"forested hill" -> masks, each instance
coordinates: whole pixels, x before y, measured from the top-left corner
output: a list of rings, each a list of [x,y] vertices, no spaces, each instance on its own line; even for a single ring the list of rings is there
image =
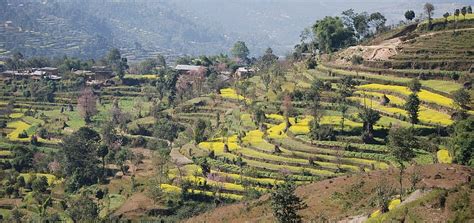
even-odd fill
[[[39,55],[61,56],[65,54],[85,58],[96,58],[104,55],[107,50],[112,47],[120,48],[130,60],[153,56],[159,52],[166,55],[176,52],[180,54],[196,54],[217,53],[224,50],[228,45],[224,36],[208,28],[204,25],[195,23],[175,10],[166,1],[150,3],[146,1],[104,1],[82,0],[72,1],[50,0],[0,0],[0,53],[18,51],[30,56]]]

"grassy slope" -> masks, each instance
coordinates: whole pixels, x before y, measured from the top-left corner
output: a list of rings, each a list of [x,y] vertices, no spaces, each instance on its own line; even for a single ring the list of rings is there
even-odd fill
[[[296,191],[297,195],[309,206],[300,212],[303,217],[304,221],[320,221],[322,217],[332,221],[343,220],[346,216],[367,215],[378,209],[371,204],[373,200],[373,190],[380,180],[386,177],[387,185],[397,186],[397,170],[389,169],[391,170],[372,172],[369,174],[363,174],[351,176],[344,176],[307,185],[298,187]],[[188,222],[274,222],[268,196],[264,196],[259,199],[248,202],[224,206],[196,217],[189,219]],[[448,188],[453,188],[466,182],[465,175],[473,174],[473,170],[466,167],[456,165],[448,166],[444,164],[437,164],[433,165],[425,166],[419,168],[423,181],[427,184],[420,183],[418,187],[438,185]],[[424,213],[424,215],[416,215],[417,219],[423,221],[429,221],[433,217],[428,214],[434,214],[438,220],[443,222],[453,217],[453,212],[447,208],[444,212],[421,203],[409,203],[414,209],[409,212],[412,216],[417,213]],[[404,206],[400,206],[393,209],[394,213],[390,215],[390,219],[398,219],[403,212],[398,211]],[[448,201],[447,206],[452,206],[455,202],[456,193],[451,198],[448,194]],[[438,180],[434,180],[433,175],[439,173],[443,178]],[[408,179],[409,177],[404,177],[404,184],[409,186]],[[412,170],[410,168],[405,176],[409,176]],[[433,199],[421,197],[433,203]],[[467,191],[472,195],[472,189]]]

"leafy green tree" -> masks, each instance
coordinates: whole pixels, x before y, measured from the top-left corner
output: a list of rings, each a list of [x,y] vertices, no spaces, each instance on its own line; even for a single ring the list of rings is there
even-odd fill
[[[108,64],[112,67],[112,69],[117,75],[120,79],[123,79],[125,74],[125,70],[129,69],[128,68],[127,60],[126,58],[122,58],[120,51],[117,49],[115,48],[110,50],[107,56],[107,60]]]
[[[48,182],[46,177],[44,176],[39,176],[32,182],[31,186],[33,190],[34,191],[42,193],[46,192],[46,191],[48,187]]]
[[[19,223],[24,222],[24,221],[23,217],[26,215],[24,213],[20,211],[18,207],[16,207],[11,211],[10,216],[10,218],[8,219],[10,222]]]
[[[389,211],[388,207],[390,202],[392,193],[393,193],[393,189],[391,187],[386,181],[386,179],[382,179],[377,185],[375,189],[375,196],[376,202],[378,207],[380,207],[382,213],[385,213]]]
[[[447,12],[443,14],[443,16],[445,19],[445,24],[449,23],[448,22],[448,17],[451,15],[449,14],[451,13]]]
[[[147,193],[152,200],[153,200],[154,204],[158,204],[163,198],[164,192],[161,188],[160,186],[160,182],[157,180],[152,180],[148,183],[147,192]]]
[[[408,88],[413,92],[416,93],[421,91],[422,85],[418,79],[416,78],[412,79],[408,84]]]
[[[232,55],[236,58],[238,58],[244,61],[248,60],[249,50],[247,47],[245,42],[241,41],[237,41],[234,45],[232,49],[231,50]]]
[[[40,218],[43,220],[44,220],[48,213],[47,212],[47,208],[52,206],[53,202],[52,201],[51,195],[47,194],[43,194],[42,192],[37,191],[33,191],[32,196],[34,199],[36,203],[37,204],[31,205],[33,206],[35,210],[34,211],[38,213]],[[38,179],[42,178],[40,177],[41,178],[36,178]]]
[[[255,123],[258,127],[259,126],[264,122],[266,118],[265,113],[262,109],[258,107],[259,108],[256,108],[254,112],[254,117]]]
[[[328,16],[323,19],[316,22],[312,27],[314,35],[319,42],[319,49],[327,53],[335,51],[339,49],[350,45],[355,44],[355,36],[354,32],[350,29],[344,26],[344,25],[340,17],[330,17]]]
[[[321,105],[320,106],[321,98],[321,92],[322,92],[324,88],[324,84],[321,80],[317,79],[311,84],[311,85],[310,89],[308,89],[305,96],[307,101],[310,103],[310,108],[311,108],[314,119],[316,120],[319,118],[316,118],[320,115]]]
[[[358,115],[359,117],[363,122],[363,132],[362,137],[363,141],[369,143],[369,142],[373,142],[374,138],[373,137],[373,125],[381,118],[380,113],[370,108],[362,108]]]
[[[266,67],[270,66],[278,61],[278,57],[277,56],[273,54],[273,50],[271,48],[267,48],[264,55],[261,57],[261,61],[262,65]]]
[[[415,153],[414,149],[418,147],[418,143],[414,133],[412,129],[403,128],[399,127],[394,128],[390,129],[388,139],[388,147],[392,156],[393,156],[399,165],[399,170],[400,198],[402,201],[403,197],[403,183],[402,185],[403,177],[403,173],[406,168],[405,163],[410,161],[415,157]]]
[[[170,149],[172,146],[172,144],[174,140],[178,137],[178,134],[181,130],[181,126],[168,118],[164,117],[166,118],[160,118],[160,119],[156,121],[154,128],[153,134],[155,137],[169,141],[170,145]]]
[[[380,12],[375,12],[371,14],[368,20],[370,25],[374,28],[375,28],[376,32],[378,32],[385,28],[385,24],[387,20]]]
[[[85,185],[90,185],[96,183],[100,172],[98,164],[99,164],[99,160],[97,156],[97,151],[100,140],[99,134],[94,130],[87,127],[82,127],[77,131],[63,139],[62,148],[62,154],[64,158],[62,163],[63,171],[67,177],[68,191],[74,191]]]
[[[424,8],[424,10],[428,17],[429,27],[430,31],[432,27],[432,17],[434,13],[435,7],[434,8],[433,4],[429,3],[425,3]]]
[[[455,106],[462,109],[469,109],[469,104],[470,106],[471,100],[470,93],[466,90],[464,88],[460,88],[462,89],[457,90],[452,93],[452,96],[454,103]]]
[[[129,150],[126,148],[121,148],[119,152],[117,154],[115,158],[115,164],[119,166],[120,168],[120,169],[124,175],[127,173],[128,169],[128,167],[125,162],[131,158],[131,154]]]
[[[454,131],[450,139],[450,149],[453,156],[455,162],[459,164],[474,166],[474,154],[473,150],[474,146],[474,116],[471,116],[465,120],[458,121],[454,125]]]
[[[344,130],[345,124],[345,119],[347,115],[348,109],[349,111],[349,106],[345,103],[347,102],[342,101],[342,103],[341,101],[338,107],[338,109],[341,113],[341,122],[340,120],[341,127],[341,131],[343,134]]]
[[[369,15],[365,12],[359,13],[355,13],[353,9],[350,9],[343,12],[342,13],[343,17],[344,25],[356,31],[359,39],[366,37],[369,32]]]
[[[106,145],[101,145],[98,147],[97,154],[102,160],[102,170],[105,174],[105,169],[106,159],[105,159],[109,152],[109,147]]]
[[[275,218],[280,222],[285,223],[291,223],[302,222],[301,216],[298,215],[298,211],[303,209],[307,207],[305,203],[295,194],[296,185],[291,179],[287,179],[281,184],[276,186],[274,190],[271,194],[271,204]]]
[[[472,12],[472,7],[470,6],[467,7],[467,12],[468,14],[472,14],[473,10]]]
[[[96,221],[98,217],[99,209],[97,205],[92,199],[87,196],[83,194],[82,194],[78,197],[70,200],[66,211],[67,213],[71,218],[74,222],[92,222]]]
[[[348,76],[343,76],[345,77],[341,78],[337,84],[338,86],[338,92],[342,99],[343,100],[345,100],[345,98],[352,96],[355,90],[355,85],[356,87],[357,83],[352,77]]]
[[[199,166],[201,167],[203,176],[206,177],[211,171],[211,167],[207,160],[208,159],[204,157],[204,158],[199,159],[198,162]]]
[[[464,6],[463,8],[462,6],[461,13],[463,16],[465,21],[465,16],[467,12],[467,7]]]
[[[207,124],[204,120],[200,118],[200,119],[197,120],[195,124],[194,131],[193,131],[195,143],[198,144],[201,142],[205,141],[207,138],[206,134]]]
[[[419,122],[418,115],[420,105],[420,101],[416,93],[411,93],[408,98],[404,106],[409,116],[410,120],[410,122],[412,125],[413,126]]]
[[[404,15],[407,20],[412,21],[415,17],[415,12],[412,10],[408,10],[404,13],[406,14]]]
[[[17,145],[12,148],[12,149],[14,157],[11,162],[12,167],[16,170],[16,171],[21,172],[24,170],[28,170],[32,168],[33,168],[33,156],[34,158],[35,151],[34,147],[29,147],[21,145]]]

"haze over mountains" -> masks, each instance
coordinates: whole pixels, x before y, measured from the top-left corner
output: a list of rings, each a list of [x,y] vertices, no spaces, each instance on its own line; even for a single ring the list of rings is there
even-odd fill
[[[362,1],[324,0],[315,1],[307,0],[258,0],[173,0],[169,1],[125,0],[0,0],[0,54],[6,55],[17,50],[28,56],[59,56],[66,55],[84,58],[97,58],[103,56],[107,50],[113,47],[119,48],[132,61],[153,57],[158,53],[171,57],[187,54],[196,55],[204,54],[227,53],[234,42],[238,40],[245,41],[249,47],[252,55],[256,56],[260,54],[268,47],[272,47],[278,55],[285,55],[299,40],[297,33],[312,24],[317,19],[329,15],[338,15],[345,9],[353,8],[357,11],[379,11],[387,17],[389,25],[404,19],[400,17],[407,8],[412,8],[419,14],[425,1],[419,0],[390,1],[386,0],[379,1],[367,0]],[[436,7],[435,14],[440,15],[468,2],[463,0],[455,1],[438,0],[433,2]]]

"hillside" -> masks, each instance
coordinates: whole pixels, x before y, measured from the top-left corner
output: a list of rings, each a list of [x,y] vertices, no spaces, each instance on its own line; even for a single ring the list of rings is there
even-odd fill
[[[397,184],[397,171],[393,169],[362,174],[345,176],[297,187],[296,193],[309,206],[300,211],[304,222],[314,221],[319,222],[357,222],[366,221],[371,214],[377,210],[375,206],[376,200],[375,191],[377,186],[384,182],[383,186],[389,188]],[[453,212],[451,208],[463,200],[464,193],[468,193],[470,205],[474,202],[474,197],[472,185],[468,180],[474,173],[471,168],[455,165],[436,164],[419,167],[420,181],[407,197],[403,203],[395,206],[386,214],[379,215],[367,222],[374,222],[399,221],[403,219],[409,222],[446,222],[460,214]],[[264,196],[260,199],[217,208],[212,211],[190,219],[185,222],[274,222],[270,205],[269,196]],[[445,208],[440,206],[439,199],[447,191]],[[414,169],[407,170],[407,175],[413,174]],[[411,185],[410,181],[406,179],[405,185]]]
[[[300,39],[298,33],[325,15],[335,15],[350,7],[358,11],[379,11],[387,17],[387,24],[395,24],[403,19],[401,10],[405,8],[417,8],[425,2],[421,0],[388,1],[384,0],[376,2],[368,0],[354,2],[338,1],[339,5],[329,0],[313,1],[309,0],[291,1],[270,0],[260,1],[178,0],[164,1],[131,0],[109,1],[79,0],[66,1],[57,0],[0,0],[0,55],[11,55],[12,52],[19,51],[28,56],[76,56],[84,59],[101,57],[111,47],[120,48],[130,61],[138,61],[154,57],[159,53],[172,57],[188,54],[194,55],[228,53],[232,43],[238,40],[245,41],[249,45],[252,57],[260,55],[270,45],[278,56],[285,56]],[[438,0],[435,14],[440,17],[443,11],[469,3],[465,0],[452,1]],[[4,30],[7,21],[13,22]]]
[[[408,25],[382,34],[376,37],[367,44],[350,47],[337,53],[333,60],[328,61],[328,65],[332,65],[338,67],[351,66],[355,69],[366,71],[378,72],[384,69],[391,69],[391,72],[400,76],[411,73],[416,75],[416,70],[425,70],[430,72],[424,74],[439,78],[450,78],[451,71],[456,71],[469,72],[472,68],[474,41],[474,29],[472,25],[474,17],[468,15],[465,20],[461,18],[455,25],[453,18],[448,18],[449,24],[445,25],[444,21],[436,20],[433,26],[435,30],[431,32],[426,32],[426,23]],[[363,61],[358,61],[359,65],[353,62],[354,57],[360,57]]]
[[[42,55],[61,56],[65,54],[81,58],[98,58],[102,56],[112,47],[120,48],[131,61],[152,57],[159,53],[169,56],[174,56],[178,51],[180,56],[184,54],[211,53],[219,53],[229,45],[223,35],[202,24],[197,24],[179,13],[175,8],[164,1],[151,3],[140,1],[127,2],[99,1],[82,0],[78,1],[26,1],[19,1],[1,0],[0,5],[0,48],[7,50],[1,54],[18,51],[30,56],[38,56]]]
[[[471,59],[472,24],[468,22],[458,27],[455,35],[449,26],[427,30],[422,22],[397,27],[360,41],[360,45],[347,47],[338,43],[318,50],[327,54],[312,54],[314,42],[296,49],[288,58],[278,58],[270,47],[260,58],[252,59],[244,42],[233,48],[237,57],[214,55],[180,58],[180,66],[162,66],[173,62],[169,58],[128,66],[118,50],[112,50],[104,60],[57,59],[48,67],[36,69],[36,64],[43,64],[41,58],[14,56],[4,62],[13,71],[1,72],[0,99],[0,221],[17,222],[92,222],[101,221],[212,222],[275,222],[272,194],[279,193],[282,198],[301,198],[308,206],[298,212],[304,221],[381,222],[404,220],[411,222],[467,222],[473,219],[474,131],[473,76],[467,68]],[[172,42],[175,35],[182,41],[185,35],[160,33],[188,21],[178,16],[161,27],[131,19],[124,23],[128,15],[157,18],[154,12],[173,13],[162,8],[167,4],[144,8],[117,4],[123,1],[103,1],[103,8],[66,2],[58,4],[71,10],[72,17],[93,16],[71,21],[56,13],[54,18],[64,18],[65,34],[76,20],[77,35],[92,33],[90,41],[104,37],[104,48],[119,42],[125,44],[131,36],[151,36],[158,41]],[[336,23],[346,38],[358,38],[339,19],[326,17],[328,28],[314,31],[315,36],[333,31]],[[219,41],[220,36],[209,33],[198,34],[188,30],[194,39],[187,39],[191,43]],[[66,45],[76,43],[44,36],[40,41],[53,40]],[[33,1],[34,6],[54,11],[55,7]],[[32,20],[18,16],[25,28]],[[30,27],[48,28],[40,21]],[[132,72],[132,66],[148,67],[139,71]],[[131,57],[130,51],[124,50],[123,55]],[[410,67],[395,67],[409,62]],[[36,13],[24,12],[34,18]],[[93,21],[103,21],[100,26]],[[14,4],[8,7],[24,7]]]

